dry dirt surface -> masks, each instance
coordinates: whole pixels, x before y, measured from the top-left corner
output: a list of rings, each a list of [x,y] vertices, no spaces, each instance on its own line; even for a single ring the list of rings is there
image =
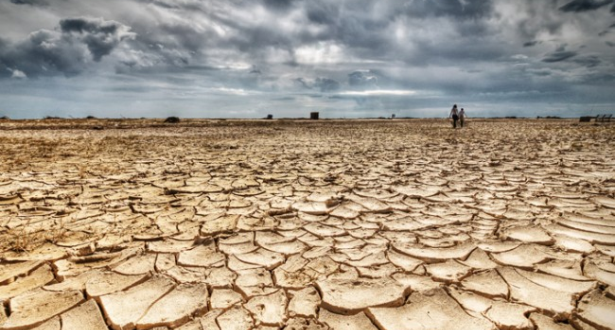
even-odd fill
[[[176,124],[163,124],[161,120],[49,120],[0,122],[0,329],[181,329],[185,330],[228,329],[384,329],[615,329],[615,124],[581,124],[571,120],[474,120],[468,128],[453,130],[445,120],[184,120]]]

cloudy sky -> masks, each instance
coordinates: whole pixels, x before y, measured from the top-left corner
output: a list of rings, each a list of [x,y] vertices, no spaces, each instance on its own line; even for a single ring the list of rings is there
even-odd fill
[[[469,116],[528,116],[549,115],[574,116],[615,112],[615,0],[221,0],[0,0],[0,114],[11,118],[70,117],[153,117],[260,118],[272,113],[276,117],[304,117],[316,110],[325,118],[386,117],[445,117],[454,102],[467,109]]]

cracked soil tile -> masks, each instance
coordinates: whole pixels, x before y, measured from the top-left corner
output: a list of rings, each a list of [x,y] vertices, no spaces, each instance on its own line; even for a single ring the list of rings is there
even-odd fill
[[[595,290],[582,298],[578,307],[578,316],[584,321],[601,329],[615,329],[615,301],[606,297],[599,291]]]
[[[79,330],[83,329],[100,330],[106,330],[108,329],[100,309],[94,300],[88,300],[88,301],[75,308],[72,309],[61,315],[62,330]]]
[[[138,322],[152,305],[159,299],[173,289],[174,283],[170,280],[163,277],[156,276],[136,286],[124,291],[102,296],[100,298],[101,305],[105,315],[112,328],[116,330],[130,329],[134,329]]]
[[[354,315],[344,315],[340,314],[332,313],[326,310],[321,310],[318,320],[334,329],[361,330],[379,330],[364,313],[358,313]]]
[[[78,291],[48,292],[41,289],[37,289],[16,297],[11,300],[9,305],[11,313],[6,322],[2,326],[3,329],[23,329],[37,325],[77,305],[83,301],[83,294]],[[31,313],[34,309],[38,313]]]
[[[193,315],[200,315],[207,311],[208,301],[208,292],[206,284],[180,284],[150,307],[146,314],[138,321],[136,325],[137,329],[147,329],[155,327],[166,326],[172,328],[187,322]]]
[[[317,281],[316,284],[322,294],[322,307],[339,314],[352,314],[373,306],[399,306],[403,304],[405,287],[398,282],[388,279],[381,279],[375,280],[362,279],[354,281],[340,280]]]
[[[380,307],[369,307],[366,313],[373,322],[381,329],[409,330],[430,329],[474,329],[479,330],[484,329],[495,330],[495,326],[490,322],[484,319],[473,317],[467,314],[456,301],[451,298],[443,289],[436,289],[431,291],[420,293],[413,293],[409,298],[407,303],[403,306],[394,308]]]
[[[286,310],[288,299],[284,291],[285,290],[279,290],[273,293],[265,295],[252,297],[244,306],[253,316],[257,325],[282,326],[286,318]]]

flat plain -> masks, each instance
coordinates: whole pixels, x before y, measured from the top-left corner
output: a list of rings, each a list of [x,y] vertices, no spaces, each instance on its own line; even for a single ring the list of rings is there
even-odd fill
[[[574,120],[474,120],[464,129],[452,129],[446,120],[184,120],[172,125],[160,120],[0,120],[0,329],[223,329],[382,329],[615,329],[615,123],[579,123]]]

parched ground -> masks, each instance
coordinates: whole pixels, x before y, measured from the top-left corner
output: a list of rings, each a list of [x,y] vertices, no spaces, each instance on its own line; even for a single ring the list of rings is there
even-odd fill
[[[0,329],[315,329],[615,329],[615,124],[580,123],[570,120],[474,120],[468,128],[453,130],[445,120],[253,120],[190,120],[164,125],[161,120],[91,120],[0,121]]]

